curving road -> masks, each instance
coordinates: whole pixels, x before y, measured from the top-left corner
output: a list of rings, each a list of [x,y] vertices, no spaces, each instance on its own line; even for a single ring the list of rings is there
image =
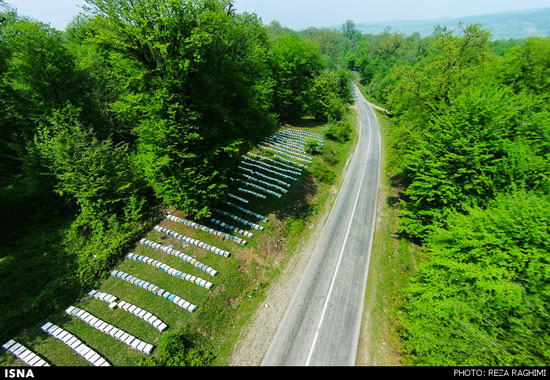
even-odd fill
[[[262,362],[266,366],[350,366],[355,364],[356,354],[362,317],[364,296],[367,279],[372,241],[375,225],[376,204],[380,172],[380,136],[378,123],[373,110],[358,89],[354,85],[354,95],[360,118],[360,135],[353,157],[332,210],[311,259]]]

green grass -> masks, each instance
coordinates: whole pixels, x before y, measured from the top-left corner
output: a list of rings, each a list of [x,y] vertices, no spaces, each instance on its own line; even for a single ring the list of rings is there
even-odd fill
[[[312,231],[309,227],[316,223],[321,215],[329,209],[335,197],[343,169],[357,140],[356,113],[351,111],[345,116],[353,125],[353,133],[350,140],[343,144],[325,139],[325,152],[315,156],[315,161],[328,164],[335,174],[333,183],[321,183],[307,170],[299,182],[293,183],[288,193],[279,199],[270,196],[268,200],[252,200],[246,207],[270,218],[267,223],[257,222],[265,227],[263,232],[244,228],[254,234],[254,238],[246,238],[248,244],[244,246],[166,219],[160,221],[160,225],[230,252],[231,256],[226,258],[194,246],[184,247],[180,240],[153,230],[143,237],[164,245],[170,245],[218,271],[218,275],[214,277],[175,257],[139,244],[131,251],[159,260],[176,269],[202,278],[215,284],[210,290],[177,278],[146,264],[128,259],[123,260],[115,269],[129,273],[171,292],[199,306],[195,313],[190,313],[169,301],[113,276],[105,279],[97,289],[138,306],[154,314],[170,327],[162,334],[140,319],[127,312],[109,309],[107,303],[86,297],[73,300],[72,305],[83,309],[142,340],[157,346],[163,335],[178,331],[185,331],[195,344],[214,353],[213,365],[226,365],[241,330],[248,322],[265,297],[265,291],[281,272],[287,262],[307,239]],[[62,310],[69,305],[64,305],[58,312],[45,316],[13,338],[35,351],[52,364],[60,366],[85,366],[89,364],[63,344],[40,330],[40,326],[47,321],[57,324],[74,334],[116,366],[138,366],[145,356],[124,344],[72,317],[65,315]],[[322,134],[329,125],[309,120],[291,126]],[[23,365],[20,361],[4,351],[0,355],[0,366]],[[254,218],[229,207],[222,208],[247,220],[254,221]],[[216,218],[234,225],[234,221],[215,214]],[[175,210],[174,215],[186,217]]]

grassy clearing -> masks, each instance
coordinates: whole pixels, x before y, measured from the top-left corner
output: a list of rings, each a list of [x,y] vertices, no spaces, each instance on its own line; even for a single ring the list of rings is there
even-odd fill
[[[382,150],[381,183],[379,188],[377,218],[372,250],[369,274],[366,291],[364,307],[364,314],[357,358],[357,365],[394,366],[400,364],[399,347],[400,343],[397,332],[399,316],[399,307],[402,295],[400,290],[409,277],[416,272],[416,261],[420,253],[418,247],[399,237],[397,231],[399,220],[398,202],[399,190],[394,180],[397,173],[395,169],[399,154],[393,147],[392,122],[383,112],[375,111],[380,125],[382,140]]]
[[[334,199],[344,166],[357,140],[356,113],[350,111],[345,118],[351,123],[353,132],[349,141],[341,143],[325,139],[325,149],[314,157],[315,164],[327,166],[334,175],[330,180],[319,181],[313,172],[306,171],[281,199],[271,197],[267,200],[253,200],[243,207],[267,216],[270,221],[258,223],[266,228],[262,232],[245,228],[256,235],[243,246],[166,219],[158,221],[160,225],[189,237],[194,238],[231,252],[231,256],[226,258],[193,246],[184,246],[182,242],[170,236],[151,230],[145,238],[178,249],[217,270],[219,274],[214,277],[177,258],[138,244],[132,251],[161,261],[172,267],[214,283],[214,287],[209,290],[177,278],[146,264],[127,259],[120,262],[115,268],[155,284],[197,305],[198,309],[191,314],[169,301],[117,278],[107,277],[98,289],[149,311],[169,325],[168,331],[160,333],[147,323],[127,312],[109,309],[105,302],[85,297],[61,305],[59,311],[71,305],[79,307],[139,338],[156,346],[163,334],[184,331],[193,343],[214,353],[213,365],[226,365],[240,331],[264,299],[266,290],[277,277],[288,260],[297,250],[298,245],[309,237],[313,225]],[[57,324],[74,334],[116,366],[138,366],[145,356],[122,343],[74,318],[69,317],[60,311],[30,326],[14,338],[39,354],[52,364],[60,366],[85,366],[89,364],[63,344],[40,330],[40,326],[47,321]],[[304,119],[301,123],[290,126],[322,134],[330,126]],[[23,364],[3,350],[0,354],[0,365],[17,366]],[[228,206],[223,209],[250,221],[255,219]],[[234,221],[216,214],[216,218],[234,225]],[[35,258],[26,256],[20,259],[28,264]],[[180,213],[171,209],[176,216],[186,217]],[[32,265],[27,273],[32,273]]]

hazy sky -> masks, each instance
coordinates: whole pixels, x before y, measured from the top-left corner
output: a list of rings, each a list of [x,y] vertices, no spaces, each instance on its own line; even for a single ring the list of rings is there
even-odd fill
[[[370,0],[233,0],[238,13],[251,12],[258,14],[266,25],[273,20],[277,20],[284,26],[296,29],[301,29],[310,26],[337,26],[342,24],[347,20],[353,20],[355,23],[426,19],[446,17],[461,17],[523,9],[550,7],[550,0]],[[80,10],[78,6],[84,4],[84,0],[3,0],[7,3],[17,9],[19,14],[32,17],[41,21],[45,22],[58,29],[64,29],[67,24]]]

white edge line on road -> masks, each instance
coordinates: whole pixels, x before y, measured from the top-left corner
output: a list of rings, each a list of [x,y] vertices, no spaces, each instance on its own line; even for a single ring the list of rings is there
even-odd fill
[[[369,127],[369,139],[366,157],[367,157],[366,161],[365,161],[358,189],[357,195],[348,227],[346,233],[346,234],[339,256],[337,264],[331,282],[328,294],[322,311],[321,316],[313,342],[306,362],[305,366],[309,366],[310,361],[315,347],[318,336],[326,311],[334,285],[335,281],[347,241],[355,213],[361,191],[362,184],[366,171],[371,144],[372,136],[372,127],[370,122],[370,118],[367,114],[367,119]]]

